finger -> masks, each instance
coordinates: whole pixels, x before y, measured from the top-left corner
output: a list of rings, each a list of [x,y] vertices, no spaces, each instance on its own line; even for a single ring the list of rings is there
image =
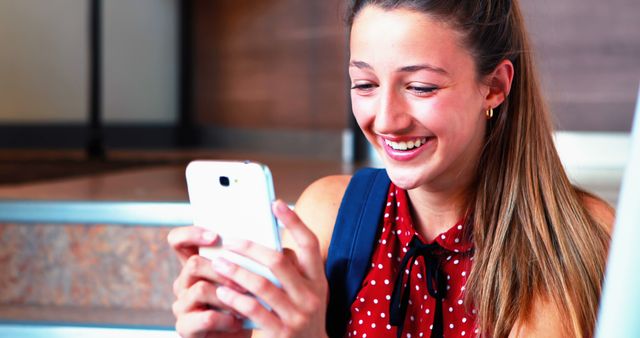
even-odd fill
[[[231,314],[221,312],[212,310],[206,310],[204,311],[196,311],[185,314],[179,317],[176,322],[176,331],[183,337],[192,337],[209,331],[236,332],[242,330],[242,321]]]
[[[226,285],[237,289],[241,292],[245,291],[223,275],[216,272],[212,266],[212,262],[204,257],[197,255],[193,255],[188,259],[174,283],[173,287],[174,295],[178,298],[182,291],[188,289],[197,282],[201,280],[205,280],[211,282]]]
[[[299,266],[299,264],[297,256],[294,250],[289,248],[283,248],[282,254],[290,261],[291,261],[294,266]]]
[[[225,304],[219,301],[216,295],[216,290],[217,286],[209,282],[201,280],[196,283],[178,297],[178,300],[173,303],[172,308],[173,313],[177,317],[188,312],[199,309],[201,310],[213,307],[214,308],[227,308]]]
[[[295,212],[290,209],[283,201],[279,200],[273,203],[273,211],[275,215],[284,225],[290,233],[294,241],[300,249],[298,258],[302,272],[307,276],[313,279],[317,279],[324,276],[323,268],[323,264],[320,252],[319,241],[315,235],[299,218]]]
[[[290,295],[294,303],[299,304],[303,304],[308,296],[308,282],[302,275],[296,263],[295,254],[293,260],[288,257],[293,253],[287,249],[288,254],[281,253],[251,241],[233,239],[225,242],[225,248],[244,256],[257,262],[268,268],[275,276],[281,284],[286,293]],[[224,270],[219,271],[224,274]]]
[[[218,240],[218,235],[201,227],[191,226],[186,227],[180,227],[174,228],[168,233],[167,240],[170,245],[176,252],[182,264],[185,264],[189,257],[198,253],[198,247],[203,246],[213,246]]]
[[[219,287],[217,290],[217,297],[223,302],[236,311],[252,321],[262,329],[274,332],[281,332],[281,324],[279,319],[274,314],[274,313],[268,310],[254,297],[239,293],[227,287]]]
[[[241,286],[247,290],[252,294],[258,297],[273,309],[277,313],[280,318],[290,318],[298,316],[296,308],[287,295],[283,290],[264,277],[254,273],[238,265],[220,258],[215,264],[216,270]],[[248,315],[240,309],[233,307],[242,314]],[[228,289],[220,287],[217,289],[218,297],[220,293],[220,289]],[[220,300],[226,303],[222,298]]]
[[[173,286],[174,294],[178,297],[183,290],[187,290],[199,280],[206,280],[212,282],[223,283],[226,279],[225,277],[215,272],[209,260],[198,255],[194,255],[188,258]]]

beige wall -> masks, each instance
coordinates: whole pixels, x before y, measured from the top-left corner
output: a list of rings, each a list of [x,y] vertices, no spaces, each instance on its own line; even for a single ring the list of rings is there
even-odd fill
[[[179,0],[103,0],[105,23],[104,57],[105,63],[104,88],[105,122],[164,122],[173,123],[177,118],[177,46],[177,5]]]
[[[0,123],[85,122],[87,114],[87,0],[0,0]],[[103,0],[104,58],[104,117],[107,122],[173,122],[176,118],[176,56],[176,0]]]
[[[85,35],[86,31],[84,21],[87,1],[69,0],[0,0],[0,122],[34,122],[55,120],[60,122],[81,121],[86,117],[85,99],[87,92],[85,86],[86,68]]]

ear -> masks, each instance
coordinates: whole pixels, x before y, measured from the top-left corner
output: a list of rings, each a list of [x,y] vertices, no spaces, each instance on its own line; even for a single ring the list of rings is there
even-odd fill
[[[490,108],[495,108],[504,102],[509,94],[514,74],[514,68],[512,62],[508,60],[503,60],[494,70],[492,73],[487,76],[486,80],[489,90],[485,98],[485,107]]]

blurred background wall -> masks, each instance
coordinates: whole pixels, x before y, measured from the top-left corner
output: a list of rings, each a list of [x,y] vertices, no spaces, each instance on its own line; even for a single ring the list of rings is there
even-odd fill
[[[521,2],[534,45],[543,80],[543,86],[560,130],[597,131],[629,131],[640,78],[640,21],[637,16],[640,11],[640,2],[635,0],[616,0],[608,1],[586,0],[566,0],[562,1],[542,0],[525,0]]]
[[[86,48],[85,5],[83,1],[65,0],[42,1],[34,0],[19,1],[1,0],[0,5],[0,122],[4,124],[22,122],[38,123],[65,122],[83,122],[86,116],[85,98],[87,94],[85,81],[87,64],[86,59]]]
[[[84,123],[87,118],[88,90],[87,22],[88,0],[0,0],[0,123]],[[177,0],[109,0],[103,2],[104,82],[104,121],[108,123],[174,123],[176,119],[177,55],[176,16]]]
[[[350,121],[346,70],[347,50],[346,31],[342,24],[343,1],[274,0],[270,1],[228,0],[217,1],[201,0],[107,0],[103,9],[103,119],[106,130],[106,144],[116,147],[172,147],[177,145],[176,131],[185,120],[191,125],[190,133],[197,134],[189,145],[193,147],[250,148],[304,153],[309,146],[320,146],[319,154],[339,156],[345,133],[352,125]],[[0,135],[0,147],[83,147],[88,96],[87,31],[87,0],[0,0]],[[640,73],[640,2],[633,0],[614,0],[606,2],[591,0],[524,0],[522,5],[536,50],[545,90],[560,129],[586,131],[628,131]],[[187,20],[189,53],[184,63],[179,62],[185,35],[180,35],[181,20]],[[181,71],[187,71],[189,93],[182,92]],[[186,17],[178,8],[185,3],[189,4]],[[109,133],[128,126],[127,132]],[[67,142],[54,142],[65,137]]]

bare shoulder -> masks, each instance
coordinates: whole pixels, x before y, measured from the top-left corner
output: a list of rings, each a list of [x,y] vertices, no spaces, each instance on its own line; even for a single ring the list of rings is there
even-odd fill
[[[597,222],[606,226],[606,229],[610,234],[612,230],[615,218],[615,211],[613,207],[603,200],[592,194],[585,192],[579,191],[583,203],[585,207],[590,214]]]
[[[558,337],[558,338],[571,336],[568,329],[565,325],[566,319],[556,304],[552,301],[541,298],[539,298],[533,302],[531,310],[527,318],[516,322],[509,335],[509,338],[531,338],[538,337],[551,338]]]
[[[328,248],[331,238],[336,217],[345,191],[349,183],[351,176],[345,175],[337,175],[324,177],[314,182],[305,189],[298,200],[295,208],[296,212],[304,223],[315,233],[320,242],[323,258],[326,259]]]

